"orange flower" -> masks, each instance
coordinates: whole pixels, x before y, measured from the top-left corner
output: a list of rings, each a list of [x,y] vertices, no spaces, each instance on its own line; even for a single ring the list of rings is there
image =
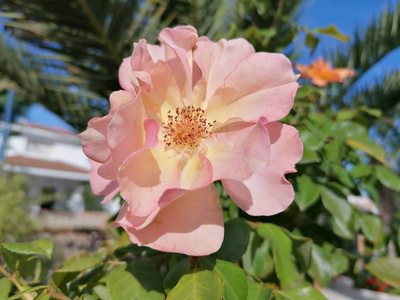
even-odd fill
[[[343,80],[349,77],[353,77],[355,75],[355,71],[351,69],[345,68],[333,68],[320,56],[316,61],[310,64],[310,66],[303,65],[297,64],[294,65],[296,69],[300,72],[303,78],[311,78],[313,84],[322,87],[326,85],[331,82],[343,82]]]

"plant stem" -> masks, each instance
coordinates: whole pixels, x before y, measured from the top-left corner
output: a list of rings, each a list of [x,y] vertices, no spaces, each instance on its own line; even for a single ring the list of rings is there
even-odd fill
[[[53,298],[64,300],[70,300],[70,298],[64,295],[56,293],[51,291],[51,293],[50,291],[47,295],[51,296]]]
[[[4,267],[0,265],[0,272],[5,276],[16,286],[19,291],[23,291],[24,289],[17,279],[16,279],[14,275],[8,272]]]

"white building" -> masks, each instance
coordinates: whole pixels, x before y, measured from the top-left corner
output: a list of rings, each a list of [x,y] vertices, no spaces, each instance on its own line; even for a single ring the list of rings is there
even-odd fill
[[[73,201],[74,203],[72,210],[84,210],[82,198],[82,183],[89,181],[89,176],[90,164],[88,159],[82,151],[81,143],[75,132],[71,131],[26,123],[27,124],[12,124],[5,154],[4,170],[26,175],[27,179],[28,193],[28,198],[32,200],[34,204],[38,204],[47,197],[51,200],[56,200],[60,203],[65,203],[68,207],[68,201]],[[4,124],[0,124],[2,128]]]

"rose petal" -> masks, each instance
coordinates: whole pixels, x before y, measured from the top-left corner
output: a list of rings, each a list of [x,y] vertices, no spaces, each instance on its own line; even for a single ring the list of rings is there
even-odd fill
[[[189,157],[183,157],[181,160],[181,178],[180,187],[183,189],[189,189],[191,190],[205,187],[213,182],[213,171],[212,166],[209,160],[200,152],[196,154]]]
[[[174,111],[178,107],[184,106],[178,85],[177,84],[173,73],[168,64],[162,61],[158,61],[152,68],[147,70],[151,77],[153,89],[152,88],[151,92],[145,91],[142,92],[141,97],[143,104],[146,108],[150,116],[161,123],[167,121],[168,110]]]
[[[111,154],[111,151],[108,144],[106,136],[107,126],[111,119],[111,115],[106,115],[108,116],[94,118],[89,121],[87,129],[77,136],[81,139],[82,149],[86,156],[93,160],[97,162],[105,162]]]
[[[91,159],[98,162],[104,162],[110,157],[111,151],[107,138],[107,127],[119,106],[120,106],[134,99],[133,95],[125,91],[124,90],[113,92],[110,96],[110,112],[106,116],[99,118],[94,118],[89,121],[87,130],[80,134],[79,137],[81,140],[84,153]]]
[[[269,151],[270,145],[268,129],[260,122],[256,123],[257,124],[248,124],[247,127],[236,130],[218,133],[212,133],[209,138],[203,140],[207,148],[205,156],[210,160],[213,170],[213,181],[219,180],[225,178],[240,180],[248,179],[253,173],[262,169],[269,163]],[[232,126],[236,127],[236,123],[233,123]]]
[[[172,29],[168,28],[162,30],[159,36],[159,41],[166,47],[166,60],[174,73],[178,85],[183,95],[187,105],[189,105],[190,101],[192,86],[192,50],[194,47],[198,38],[196,30],[190,26],[179,26]]]
[[[227,77],[225,81],[225,85],[217,90],[214,96],[210,100],[209,104],[206,110],[205,117],[209,120],[216,120],[222,123],[230,118],[239,117],[246,121],[252,121],[256,122],[260,117],[265,117],[269,122],[281,119],[288,114],[293,105],[294,98],[298,87],[297,78],[299,77],[293,73],[291,63],[283,54],[265,53],[254,53],[247,58],[241,61],[237,66]]]
[[[142,217],[137,216],[129,210],[129,222],[126,217],[126,211],[129,206],[126,202],[120,212],[115,222],[110,226],[120,226],[124,228],[131,227],[139,230],[145,227],[151,223],[157,215],[161,209],[165,207],[188,192],[188,190],[178,189],[167,189],[163,194],[159,200],[158,208],[153,211],[150,215]]]
[[[217,251],[222,244],[224,232],[222,211],[220,206],[218,194],[213,184],[200,190],[192,191],[186,193],[161,210],[149,225],[144,228],[139,230],[129,227],[129,208],[125,206],[119,217],[113,226],[122,226],[128,232],[129,236],[133,243],[143,246],[147,246],[160,251],[169,252],[176,252],[194,256],[201,256],[210,254]]]
[[[123,163],[120,167],[118,173],[118,179],[121,189],[121,195],[129,204],[131,208],[131,213],[139,217],[146,217],[159,207],[158,202],[163,193],[168,189],[179,187],[180,179],[180,156],[175,155],[172,151],[166,151],[161,147],[154,147],[156,148],[142,149],[130,155]]]
[[[135,76],[134,77],[133,71],[131,65],[131,58],[133,57],[128,57],[124,59],[119,69],[119,82],[121,87],[125,90],[130,92],[134,96],[135,96],[140,93],[140,88],[139,83]]]
[[[165,49],[164,45],[153,45],[149,44],[148,43],[147,48],[153,60],[153,62],[162,61],[166,61],[165,54]]]
[[[212,168],[210,162],[200,153],[191,157],[181,156],[178,169],[182,169],[181,171],[177,170],[182,174],[180,176],[181,182],[175,182],[177,188],[172,185],[164,190],[158,190],[156,195],[152,194],[152,197],[158,197],[162,191],[162,193],[159,199],[155,198],[153,200],[158,200],[151,210],[150,214],[138,215],[137,216],[136,211],[130,211],[129,221],[130,220],[129,226],[133,227],[136,229],[140,229],[147,226],[154,218],[160,210],[162,208],[168,205],[173,201],[181,196],[189,190],[204,188],[212,183]],[[154,189],[153,191],[149,191],[149,193],[155,193]]]
[[[154,62],[148,50],[148,46],[146,40],[141,39],[138,43],[134,43],[134,48],[132,56],[130,61],[133,74],[138,81],[140,85],[140,87],[149,92],[153,89],[151,77],[148,70],[154,66]]]
[[[90,177],[90,182],[93,194],[104,196],[102,203],[105,203],[112,199],[119,191],[119,186],[117,181],[109,180],[105,179],[98,175],[97,170],[98,172],[98,168],[101,164],[98,163],[92,160],[90,162],[91,166]]]
[[[270,164],[261,171],[252,175],[252,177],[242,182],[236,180],[226,179],[222,180],[223,185],[229,195],[238,206],[249,214],[254,215],[272,215],[281,212],[290,205],[294,198],[294,191],[292,185],[285,179],[284,174],[296,172],[294,165],[301,159],[303,151],[303,146],[297,131],[294,127],[275,122],[266,124],[270,135],[271,143],[271,149]]]
[[[133,98],[135,99],[127,103],[126,103],[116,110],[107,128],[107,139],[111,150],[111,154],[109,158],[99,169],[99,174],[106,179],[116,180],[117,176],[117,170],[122,163],[130,154],[143,147],[145,140],[145,131],[143,127],[143,123],[146,117],[144,108],[139,98]]]
[[[150,117],[155,119],[160,123],[166,118],[169,110],[174,110],[178,107],[182,107],[183,105],[179,88],[176,82],[174,74],[167,62],[160,60],[154,63],[154,58],[150,53],[157,49],[154,55],[162,55],[161,52],[163,48],[165,50],[164,45],[154,48],[157,46],[148,45],[145,40],[141,40],[139,43],[135,44],[134,52],[131,61],[133,73],[138,80],[142,88],[140,96],[144,106],[146,109]]]
[[[207,101],[213,95],[217,88],[223,85],[228,74],[231,73],[238,63],[255,52],[253,46],[243,39],[234,39],[228,41],[224,39],[220,40],[218,43],[212,42],[207,38],[201,37],[196,44],[196,48],[193,54],[195,61],[202,72],[202,76],[206,83],[206,94],[204,95],[205,99],[202,101]]]

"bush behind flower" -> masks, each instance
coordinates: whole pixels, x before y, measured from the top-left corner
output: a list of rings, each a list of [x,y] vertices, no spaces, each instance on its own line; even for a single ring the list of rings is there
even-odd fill
[[[26,209],[28,206],[26,195],[25,178],[20,175],[15,175],[7,173],[0,173],[0,242],[14,242],[23,240],[29,235],[35,232],[38,227],[34,220],[30,218],[29,213]]]

